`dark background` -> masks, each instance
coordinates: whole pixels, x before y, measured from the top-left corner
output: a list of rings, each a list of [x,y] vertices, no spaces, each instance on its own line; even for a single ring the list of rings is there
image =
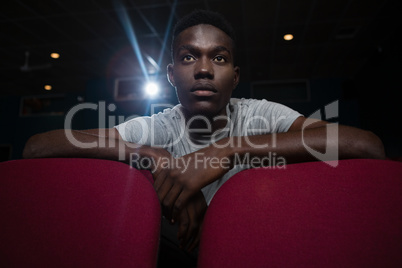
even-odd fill
[[[335,121],[373,131],[383,140],[388,158],[401,157],[402,147],[398,126],[400,122],[401,110],[398,92],[402,90],[401,74],[402,70],[401,33],[401,0],[270,0],[261,1],[217,0],[142,0],[122,1],[122,6],[116,6],[115,1],[101,0],[76,1],[56,0],[28,1],[10,1],[0,9],[0,146],[1,160],[20,158],[25,141],[33,134],[64,127],[66,113],[78,104],[93,103],[98,107],[105,106],[106,127],[135,115],[150,115],[152,104],[177,104],[173,88],[165,83],[166,66],[170,61],[170,16],[173,24],[181,17],[196,8],[209,9],[220,12],[234,25],[238,38],[238,57],[241,70],[241,82],[234,93],[235,97],[255,97],[254,87],[260,84],[259,97],[266,87],[267,99],[275,95],[275,99],[299,111],[307,116],[335,101],[339,101],[339,114]],[[123,9],[127,14],[139,45],[147,73],[159,79],[164,91],[157,99],[146,99],[116,100],[115,93],[115,79],[135,77],[139,82],[145,79],[128,34],[124,29],[121,19]],[[72,127],[78,129],[95,128],[99,126],[99,110],[86,109],[74,115]],[[29,52],[28,70],[21,71],[26,59],[26,52]],[[295,35],[293,40],[285,41],[282,36],[288,33]],[[50,58],[50,52],[57,52],[61,55],[59,59]],[[44,90],[44,84],[51,84],[53,89],[49,91]],[[153,64],[151,58],[158,62],[161,54],[160,66]],[[116,105],[117,109],[108,109],[110,104]]]

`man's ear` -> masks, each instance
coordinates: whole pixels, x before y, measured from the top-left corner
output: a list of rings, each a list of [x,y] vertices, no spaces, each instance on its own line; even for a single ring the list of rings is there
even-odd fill
[[[174,70],[174,68],[173,64],[168,64],[167,67],[167,78],[170,84],[174,87],[175,87],[175,83],[173,74]]]
[[[236,66],[234,68],[234,74],[233,89],[234,90],[237,86],[239,82],[240,76],[240,67]]]

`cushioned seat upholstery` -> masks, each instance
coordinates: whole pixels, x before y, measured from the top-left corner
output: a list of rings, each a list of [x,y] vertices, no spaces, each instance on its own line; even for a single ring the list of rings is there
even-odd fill
[[[2,267],[156,267],[159,239],[161,215],[159,201],[150,181],[139,171],[119,162],[90,159],[30,159],[11,161],[0,163],[0,220],[1,224],[0,237],[0,262]]]
[[[199,267],[374,267],[402,267],[402,163],[384,160],[341,160],[336,169],[322,162],[317,162],[287,165],[285,169],[261,168],[247,170],[237,174],[221,187],[213,199],[205,217],[199,255]]]

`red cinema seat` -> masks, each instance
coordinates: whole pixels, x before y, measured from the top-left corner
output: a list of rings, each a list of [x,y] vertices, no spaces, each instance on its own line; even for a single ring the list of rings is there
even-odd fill
[[[288,165],[286,169],[262,168],[247,170],[237,174],[222,186],[212,200],[205,216],[198,260],[199,267],[361,267],[402,267],[402,163],[388,160],[341,160],[336,168],[332,167],[322,162],[305,163]]]
[[[0,163],[0,267],[156,267],[159,241],[161,212],[159,202],[151,183],[142,173],[125,164],[113,161],[90,159],[31,159],[11,161]]]

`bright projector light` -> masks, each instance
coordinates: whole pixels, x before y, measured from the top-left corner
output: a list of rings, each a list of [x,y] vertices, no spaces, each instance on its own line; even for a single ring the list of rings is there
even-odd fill
[[[150,82],[146,84],[145,89],[146,94],[150,96],[154,96],[159,92],[159,88],[158,84],[157,84],[154,82]]]

